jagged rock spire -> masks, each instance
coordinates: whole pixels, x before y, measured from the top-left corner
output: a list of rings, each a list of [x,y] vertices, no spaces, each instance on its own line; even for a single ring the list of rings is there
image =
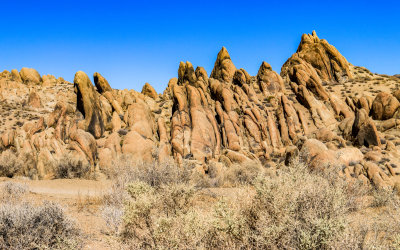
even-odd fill
[[[350,70],[350,65],[334,46],[330,45],[325,39],[319,39],[315,31],[311,34],[303,34],[298,48],[296,53],[292,55],[282,67],[281,74],[283,78],[289,77],[293,78],[290,72],[293,72],[294,65],[305,64],[309,64],[316,72],[322,82],[342,82],[352,77]],[[309,68],[309,66],[305,66],[302,68]]]
[[[75,75],[74,80],[75,89],[77,96],[77,109],[82,113],[85,118],[85,127],[95,138],[99,138],[103,135],[104,131],[104,123],[101,114],[101,110],[98,97],[95,89],[86,73],[82,71],[78,71]]]
[[[231,60],[230,56],[228,52],[225,47],[222,47],[222,48],[218,54],[215,64],[210,77],[225,82],[231,82],[235,73],[236,69],[236,68]]]
[[[263,61],[259,69],[257,76],[257,82],[259,86],[259,87],[264,93],[268,92],[273,93],[283,90],[284,86],[283,80],[280,76],[280,75],[273,71],[271,66],[267,62]]]
[[[101,94],[108,91],[112,91],[112,89],[109,83],[108,82],[100,73],[96,72],[95,72],[93,76],[95,85],[99,93]]]
[[[186,63],[182,62],[180,62],[180,63],[178,71],[178,84],[182,85],[183,84],[186,82],[193,84],[197,81],[197,79],[193,66],[190,62],[187,61]]]

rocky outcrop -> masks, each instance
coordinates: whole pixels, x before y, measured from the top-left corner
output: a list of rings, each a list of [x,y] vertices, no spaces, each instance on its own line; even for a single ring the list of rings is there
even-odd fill
[[[42,106],[41,100],[39,95],[34,91],[31,91],[30,95],[29,93],[28,101],[28,105],[34,108],[41,108]]]
[[[19,70],[14,69],[12,70],[11,71],[11,79],[16,82],[22,82],[21,76],[20,75],[18,71]]]
[[[217,57],[215,64],[210,77],[224,82],[231,82],[234,74],[236,70],[236,68],[232,62],[229,54],[225,47],[222,47],[222,48],[218,54]]]
[[[159,95],[150,84],[146,83],[141,91],[112,89],[107,80],[98,73],[94,73],[94,85],[85,73],[77,71],[73,84],[50,75],[44,75],[40,84],[36,83],[14,70],[0,73],[2,117],[9,117],[14,112],[19,119],[0,123],[0,150],[30,158],[21,173],[33,173],[32,178],[55,178],[54,167],[66,155],[76,158],[83,163],[91,166],[92,171],[109,171],[120,158],[127,156],[135,161],[146,162],[157,161],[161,162],[174,161],[181,165],[189,163],[202,173],[207,173],[209,165],[256,164],[263,165],[272,171],[284,161],[286,165],[297,156],[314,170],[332,171],[351,181],[357,180],[382,187],[394,185],[393,177],[399,175],[400,154],[397,149],[400,142],[398,131],[400,112],[397,91],[393,95],[372,91],[359,96],[345,91],[351,83],[340,86],[344,80],[356,77],[352,83],[366,79],[366,75],[376,79],[383,76],[374,75],[365,69],[352,66],[333,47],[313,34],[304,35],[298,50],[284,65],[279,76],[267,62],[263,62],[256,76],[251,76],[244,68],[236,69],[225,47],[219,52],[210,78],[203,67],[194,68],[190,62],[180,62],[176,78],[172,78],[164,92]],[[26,116],[31,120],[23,123],[18,120]],[[8,98],[8,95],[16,93],[21,97]]]
[[[284,84],[283,80],[280,75],[273,71],[271,66],[266,62],[262,62],[257,75],[257,82],[259,86],[260,89],[265,93],[269,92],[272,93],[278,92],[283,90],[284,88]]]
[[[156,99],[158,96],[157,92],[155,90],[149,83],[145,83],[145,84],[142,89],[141,93],[154,99]]]
[[[301,41],[296,53],[284,64],[281,71],[281,75],[288,75],[288,70],[290,70],[290,65],[303,64],[306,69],[310,65],[314,69],[321,81],[328,82],[334,81],[341,82],[352,78],[352,74],[350,71],[349,64],[345,58],[340,54],[336,48],[323,39],[319,39],[314,30],[311,34],[303,34]]]
[[[25,84],[29,84],[38,85],[42,83],[42,79],[40,75],[35,69],[29,68],[22,68],[20,72],[20,76],[22,80]]]
[[[112,91],[112,89],[108,82],[100,73],[96,72],[95,72],[93,76],[95,85],[97,89],[97,90],[100,94],[104,93],[108,91]]]
[[[392,118],[395,112],[396,112],[400,105],[400,103],[395,97],[388,93],[382,92],[380,92],[373,101],[371,111],[370,111],[373,118],[373,119],[378,120],[386,120]]]
[[[103,135],[104,131],[104,125],[103,118],[100,112],[101,112],[99,100],[97,93],[88,76],[84,72],[80,71],[75,74],[74,82],[77,99],[77,110],[79,110],[85,118],[85,130],[89,131],[95,138],[99,138]]]
[[[355,139],[357,144],[361,146],[365,145],[366,146],[380,146],[381,142],[375,125],[365,110],[366,109],[357,109],[354,121],[352,128],[352,134]]]

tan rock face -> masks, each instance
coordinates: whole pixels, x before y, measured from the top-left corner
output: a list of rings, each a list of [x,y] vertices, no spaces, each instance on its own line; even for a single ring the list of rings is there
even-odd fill
[[[267,92],[273,93],[281,91],[284,89],[284,84],[283,80],[280,75],[273,71],[271,66],[266,62],[263,62],[260,67],[257,76],[257,81],[260,88],[264,93]]]
[[[80,71],[76,73],[74,80],[75,89],[77,96],[77,109],[82,113],[85,118],[85,128],[93,135],[97,138],[101,137],[104,132],[104,124],[103,119],[100,112],[101,111],[98,96],[98,94],[95,90],[88,76],[84,72]]]
[[[298,60],[298,58],[311,65],[311,66],[317,73],[317,74],[322,81],[328,82],[333,81],[342,82],[353,77],[350,71],[349,64],[345,58],[340,54],[336,48],[329,44],[326,40],[320,39],[316,35],[315,31],[311,34],[303,34],[301,41],[296,53],[283,65],[282,69],[281,74],[286,75],[287,73],[287,66],[292,59]]]
[[[400,105],[400,103],[395,97],[388,93],[382,92],[380,92],[376,97],[372,104],[371,113],[373,119],[378,120],[386,120],[392,118],[395,112],[396,112]]]
[[[71,133],[70,137],[73,142],[72,141],[72,146],[79,152],[83,152],[84,155],[88,158],[91,165],[94,165],[96,157],[97,151],[97,146],[96,141],[92,134],[91,134],[79,129],[78,129]]]
[[[95,72],[93,76],[95,85],[97,89],[97,91],[101,94],[108,91],[112,91],[112,89],[108,82],[100,73],[96,72]]]
[[[34,91],[31,91],[30,95],[29,93],[28,101],[28,105],[35,108],[41,108],[42,106],[41,100],[39,95]]]
[[[12,79],[13,81],[18,82],[22,82],[21,76],[20,75],[18,71],[19,70],[14,69],[11,71]]]
[[[378,186],[393,186],[392,178],[400,174],[396,167],[400,164],[398,148],[400,141],[398,130],[400,113],[396,97],[383,93],[376,95],[377,91],[365,91],[360,96],[347,91],[350,87],[363,85],[368,76],[375,81],[386,76],[373,74],[363,68],[350,65],[331,45],[312,34],[303,36],[299,49],[282,67],[281,76],[274,72],[268,63],[263,62],[256,76],[251,76],[244,68],[236,69],[225,47],[220,51],[210,78],[202,67],[194,68],[190,62],[181,62],[177,71],[178,78],[172,78],[161,96],[147,83],[141,91],[112,89],[107,80],[98,73],[94,74],[95,88],[85,73],[77,71],[73,84],[50,75],[44,75],[37,85],[33,77],[26,77],[28,70],[21,74],[14,70],[0,73],[1,104],[0,111],[4,118],[0,125],[0,150],[30,157],[21,173],[36,172],[34,178],[54,178],[55,174],[53,167],[61,157],[68,155],[105,172],[111,169],[114,161],[127,155],[139,161],[175,161],[183,165],[187,161],[194,163],[199,171],[205,172],[210,163],[229,166],[233,164],[261,164],[272,169],[284,160],[286,164],[298,155],[311,168],[327,171],[333,171],[351,181],[358,180]],[[377,86],[383,89],[390,83],[389,89],[394,89],[396,79],[387,77],[384,84]],[[375,116],[383,121],[373,120],[369,115]],[[39,102],[43,108],[34,109],[30,106],[40,107]],[[342,83],[353,76],[351,81]],[[31,106],[25,105],[28,99]],[[30,121],[23,121],[26,116]]]
[[[42,83],[42,79],[40,75],[35,69],[27,68],[22,68],[20,72],[20,76],[22,80],[25,84],[29,84],[38,85]]]
[[[232,62],[229,54],[225,47],[223,47],[220,52],[219,52],[213,69],[210,77],[224,82],[231,82],[234,74],[236,70],[236,68]]]
[[[375,125],[365,110],[366,109],[357,109],[354,122],[352,129],[352,134],[356,139],[356,143],[361,146],[363,145],[367,146],[367,147],[371,145],[374,146],[380,146],[381,142]]]
[[[145,84],[142,89],[141,93],[154,99],[156,99],[158,96],[157,92],[155,90],[149,83],[145,83]]]
[[[122,147],[122,153],[131,155],[135,160],[140,161],[150,162],[153,160],[152,153],[154,146],[154,144],[152,140],[145,138],[140,134],[136,131],[130,131],[125,137]]]

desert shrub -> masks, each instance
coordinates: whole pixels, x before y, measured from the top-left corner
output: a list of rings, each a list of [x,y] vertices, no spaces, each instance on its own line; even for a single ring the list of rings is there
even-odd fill
[[[75,228],[74,223],[67,218],[64,211],[60,206],[53,203],[44,203],[38,207],[28,203],[19,203],[15,204],[7,203],[0,206],[0,249],[54,249],[67,247],[72,248],[79,246],[79,231]]]
[[[394,202],[399,199],[398,198],[395,191],[390,188],[374,188],[372,191],[373,200],[371,205],[374,207],[383,207],[388,205],[392,202]]]
[[[122,156],[113,162],[113,167],[106,173],[112,181],[112,185],[109,191],[105,194],[103,199],[102,216],[111,232],[118,234],[122,219],[124,201],[130,197],[127,191],[127,185],[130,183],[142,182],[156,189],[158,189],[165,185],[182,184],[189,182],[191,173],[191,166],[185,165],[181,167],[172,162],[158,163],[159,162],[147,163],[136,162],[127,156]]]
[[[214,237],[222,242],[214,242],[213,245],[223,245],[229,240],[234,247],[255,248],[275,248],[284,249],[288,248],[305,249],[328,249],[338,239],[342,236],[347,225],[345,217],[348,210],[346,197],[340,184],[332,184],[327,179],[317,175],[309,173],[306,167],[299,165],[282,170],[278,170],[278,178],[263,177],[258,179],[254,184],[256,193],[249,203],[241,207],[235,213],[228,209],[222,209],[218,216],[224,222],[223,225],[213,229],[216,235],[222,234],[222,237]]]
[[[4,200],[10,202],[17,201],[21,199],[23,195],[27,193],[28,192],[28,188],[26,185],[18,183],[10,182],[6,182],[0,186],[0,200]]]
[[[123,214],[123,210],[121,207],[111,204],[105,204],[101,209],[101,213],[102,217],[104,220],[108,229],[108,233],[113,234],[115,234],[119,232],[120,227],[122,223]]]
[[[138,248],[174,248],[186,246],[193,244],[194,229],[190,230],[190,234],[181,231],[178,227],[185,228],[193,224],[188,225],[189,214],[192,210],[193,204],[194,188],[185,184],[171,184],[155,188],[144,182],[136,182],[128,185],[127,189],[131,199],[125,204],[124,225],[122,233],[123,239],[127,240],[134,246]]]
[[[235,164],[225,170],[223,180],[224,185],[229,186],[234,186],[252,184],[255,180],[262,172],[263,170],[261,166],[255,163],[251,163],[247,164]]]
[[[374,215],[373,220],[367,218],[363,223],[363,227],[366,228],[365,230],[363,246],[364,249],[400,249],[400,202],[399,197],[395,195],[389,194],[391,199],[384,202],[385,206],[380,208],[377,212],[376,210]]]
[[[16,156],[17,155],[11,151],[13,150],[6,150],[1,153],[0,158],[0,176],[12,177],[23,169],[24,162]]]
[[[348,207],[348,197],[342,182],[333,182],[322,176],[310,173],[305,166],[296,166],[278,170],[278,177],[272,177],[259,175],[252,181],[253,187],[242,186],[239,190],[237,188],[230,190],[235,193],[240,192],[236,199],[222,198],[215,204],[213,209],[196,206],[196,198],[200,194],[186,184],[171,184],[155,188],[144,182],[137,182],[128,186],[129,200],[124,208],[123,232],[121,236],[125,241],[129,241],[134,247],[145,248],[179,248],[192,249],[196,248],[221,249],[325,249],[338,246],[338,241],[348,245],[351,240],[356,247],[361,243],[350,235],[349,224],[346,217],[350,211]],[[344,242],[345,237],[350,238]]]
[[[113,161],[112,168],[105,173],[113,180],[120,179],[121,182],[128,183],[136,181],[141,181],[146,183],[151,186],[156,187],[167,184],[174,183],[184,183],[189,181],[192,166],[188,164],[183,164],[183,166],[179,166],[173,162],[164,162],[160,163],[156,161],[151,163],[141,162],[136,161],[127,155],[124,155]]]
[[[91,167],[89,163],[85,162],[78,158],[70,154],[65,154],[59,159],[54,163],[55,173],[56,178],[87,178],[89,179],[93,177],[92,174]]]

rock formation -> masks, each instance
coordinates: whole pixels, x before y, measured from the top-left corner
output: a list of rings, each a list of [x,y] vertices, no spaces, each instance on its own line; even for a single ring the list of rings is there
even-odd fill
[[[100,112],[101,111],[100,107],[99,98],[96,91],[89,78],[84,72],[80,71],[75,74],[74,82],[77,98],[77,108],[82,114],[85,118],[85,129],[92,133],[96,138],[100,138],[104,132],[104,125],[103,118]]]
[[[345,58],[340,54],[336,48],[329,44],[326,40],[318,38],[315,31],[310,34],[303,34],[301,41],[296,53],[283,65],[281,74],[288,75],[290,68],[297,64],[303,64],[306,69],[310,67],[315,70],[321,81],[327,82],[334,81],[341,82],[352,78],[349,64]]]
[[[297,155],[313,169],[334,171],[351,181],[357,180],[379,186],[394,186],[398,174],[400,136],[398,132],[400,112],[399,93],[393,92],[400,79],[373,74],[364,68],[351,65],[333,46],[322,40],[314,32],[310,35],[303,35],[298,49],[282,67],[281,74],[276,73],[266,61],[262,63],[256,76],[252,76],[244,69],[236,68],[227,50],[223,47],[219,53],[210,77],[203,67],[194,68],[190,62],[180,62],[177,72],[177,77],[170,80],[163,94],[158,94],[150,84],[146,83],[141,91],[112,89],[107,80],[98,73],[93,74],[94,86],[86,74],[80,71],[76,73],[73,84],[50,75],[41,77],[35,70],[5,71],[0,75],[0,86],[3,98],[2,115],[10,117],[13,109],[22,109],[17,113],[32,119],[13,131],[11,123],[6,121],[0,124],[1,151],[11,150],[32,160],[20,174],[32,173],[31,178],[54,178],[53,166],[65,155],[72,155],[82,163],[90,165],[92,170],[107,171],[120,156],[128,155],[139,161],[176,161],[179,165],[189,162],[205,173],[208,165],[212,162],[225,165],[250,163],[263,165],[272,169],[282,164],[287,164]],[[372,91],[375,82],[382,78],[386,81],[380,92]],[[361,91],[356,83],[363,83]]]
[[[37,85],[41,83],[42,81],[42,79],[40,75],[35,69],[27,68],[22,68],[20,72],[20,77],[24,83],[29,84],[33,84]],[[16,79],[17,78],[16,74],[14,71],[13,75]]]

